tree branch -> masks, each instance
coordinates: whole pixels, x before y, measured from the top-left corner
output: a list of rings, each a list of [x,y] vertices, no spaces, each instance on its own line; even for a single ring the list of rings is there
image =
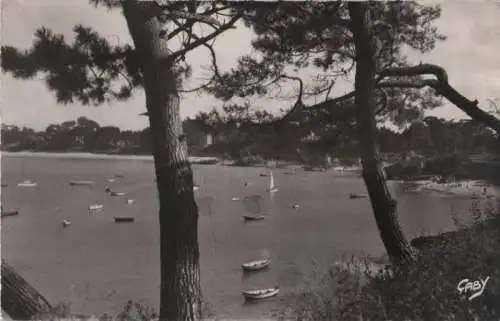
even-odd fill
[[[229,29],[235,28],[234,24],[243,16],[243,11],[240,11],[232,17],[228,23],[222,24],[220,28],[219,28],[208,36],[202,37],[187,45],[182,49],[173,53],[170,57],[174,61],[188,52],[204,44],[213,39],[225,31]]]
[[[195,88],[194,88],[187,90],[180,90],[180,92],[187,93],[199,91],[199,90],[204,89],[210,85],[214,80],[216,78],[220,80],[222,79],[220,75],[219,69],[217,63],[217,59],[216,54],[213,48],[213,44],[211,45],[205,42],[205,43],[201,44],[206,47],[210,52],[211,56],[213,70],[214,74],[212,78],[207,82],[206,83]],[[178,21],[174,20],[173,19],[174,24],[175,24],[180,28],[178,29],[182,29],[186,32],[196,40],[200,40],[200,37],[193,33],[192,30],[187,30],[188,26],[184,26],[179,23]]]
[[[446,70],[438,65],[430,64],[419,64],[421,65],[411,67],[391,68],[387,68],[380,73],[380,78],[424,75],[426,74],[435,76],[436,80],[425,80],[421,83],[416,83],[411,86],[410,83],[403,83],[406,87],[421,88],[428,86],[434,89],[436,93],[443,96],[473,119],[478,121],[489,127],[499,133],[500,133],[500,119],[479,108],[477,100],[471,101],[462,95],[449,84]]]

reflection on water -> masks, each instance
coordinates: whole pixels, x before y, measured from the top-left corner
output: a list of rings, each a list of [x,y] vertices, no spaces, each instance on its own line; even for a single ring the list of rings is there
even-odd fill
[[[73,292],[76,312],[87,313],[113,312],[121,308],[127,300],[146,300],[157,307],[159,298],[159,271],[158,204],[152,164],[139,161],[10,158],[3,157],[3,182],[9,186],[2,189],[2,203],[5,208],[20,208],[20,216],[2,220],[2,255],[53,303],[66,302]],[[377,257],[385,252],[367,199],[349,200],[349,193],[367,193],[360,177],[329,172],[298,172],[294,175],[285,175],[286,170],[274,170],[274,178],[280,189],[275,193],[268,193],[269,177],[259,177],[260,169],[216,166],[194,166],[195,181],[201,186],[195,193],[200,211],[199,232],[203,291],[206,299],[213,305],[219,317],[254,318],[265,317],[280,306],[280,298],[345,255],[369,254]],[[460,217],[466,217],[470,201],[435,197],[428,193],[407,193],[393,186],[399,205],[399,218],[407,238],[413,238],[423,230],[433,233],[454,228],[450,210],[455,209]],[[274,286],[281,285],[279,297],[255,305],[242,306],[241,290]],[[243,199],[259,195],[258,208],[253,202],[249,209],[268,213],[266,220],[245,225],[241,216],[249,212],[243,201],[231,201],[235,197]],[[243,277],[241,263],[262,258],[267,254],[271,257],[270,269]],[[105,183],[136,201],[131,207],[121,197],[110,197],[103,192]],[[75,179],[96,181],[94,188],[68,188],[68,182]],[[113,217],[117,214],[136,217],[135,224],[113,224]],[[29,189],[18,188],[15,183],[27,179],[35,180],[39,186]],[[89,204],[104,204],[101,215],[88,216]],[[71,229],[63,230],[60,225],[62,218],[72,221]],[[112,182],[104,181],[116,173],[122,174]],[[299,203],[299,209],[292,207]]]

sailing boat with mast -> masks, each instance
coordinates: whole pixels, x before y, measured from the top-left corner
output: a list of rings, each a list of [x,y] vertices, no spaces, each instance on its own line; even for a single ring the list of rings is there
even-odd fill
[[[263,196],[259,195],[251,195],[253,196],[248,196],[244,198],[242,202],[248,212],[253,213],[250,215],[244,215],[243,218],[245,222],[256,221],[260,221],[265,219],[265,215],[262,215],[261,210],[260,202]]]
[[[270,178],[269,187],[268,191],[271,193],[274,193],[278,191],[278,187],[276,186],[274,176],[272,170],[270,173]]]
[[[27,180],[20,182],[16,185],[19,187],[36,187],[37,185],[37,183],[30,180]],[[25,177],[25,167],[23,163],[22,168],[22,176]]]

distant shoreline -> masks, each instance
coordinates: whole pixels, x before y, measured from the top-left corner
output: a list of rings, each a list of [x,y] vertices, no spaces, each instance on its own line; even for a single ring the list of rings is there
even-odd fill
[[[38,158],[51,158],[74,159],[89,159],[112,160],[132,160],[153,161],[153,155],[136,155],[114,154],[95,153],[85,152],[36,152],[26,151],[14,152],[2,151],[0,156],[13,158],[17,157]],[[214,164],[219,162],[218,157],[201,157],[189,156],[190,163],[195,164]]]

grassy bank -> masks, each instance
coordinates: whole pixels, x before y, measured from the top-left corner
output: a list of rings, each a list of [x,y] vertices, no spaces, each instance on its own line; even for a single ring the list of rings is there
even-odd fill
[[[374,271],[365,263],[364,269],[356,261],[352,264],[355,268],[350,270],[340,267],[333,267],[325,275],[310,282],[308,286],[287,298],[287,307],[281,316],[289,320],[305,321],[356,320],[374,321],[401,320],[500,320],[500,216],[497,208],[492,207],[485,211],[479,210],[475,202],[470,211],[473,223],[469,224],[455,220],[459,230],[432,237],[424,236],[416,239],[411,242],[419,251],[416,263],[403,271],[394,271],[390,269]],[[471,300],[467,299],[472,293],[461,295],[457,289],[458,282],[466,278],[472,281],[490,277],[482,295]]]

